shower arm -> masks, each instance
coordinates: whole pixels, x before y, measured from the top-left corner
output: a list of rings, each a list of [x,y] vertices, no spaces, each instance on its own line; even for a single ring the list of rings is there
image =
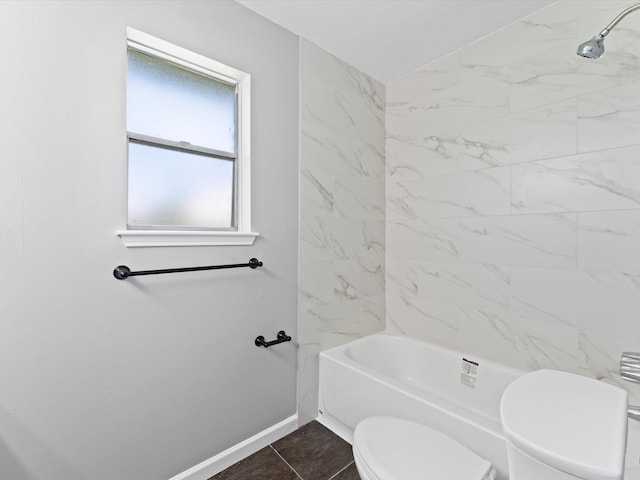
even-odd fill
[[[624,10],[611,21],[599,34],[602,37],[606,37],[613,28],[625,17],[632,12],[636,10],[640,9],[640,3],[628,7]]]

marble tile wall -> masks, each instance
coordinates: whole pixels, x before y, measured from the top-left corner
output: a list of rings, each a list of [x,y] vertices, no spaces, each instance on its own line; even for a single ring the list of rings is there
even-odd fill
[[[618,379],[618,362],[622,350],[640,350],[640,14],[628,16],[606,39],[606,54],[599,60],[582,59],[574,54],[578,45],[597,33],[627,5],[628,1],[557,1],[547,8],[386,86],[386,299],[387,329],[525,369],[554,368],[579,373],[622,385],[632,393],[632,401],[640,402],[640,390]]]
[[[384,154],[385,142],[384,109],[385,103],[384,86],[303,38],[301,46],[301,68],[300,237],[300,273],[298,343],[298,412],[300,424],[305,424],[317,416],[318,355],[320,351],[384,329],[385,325],[385,180]]]

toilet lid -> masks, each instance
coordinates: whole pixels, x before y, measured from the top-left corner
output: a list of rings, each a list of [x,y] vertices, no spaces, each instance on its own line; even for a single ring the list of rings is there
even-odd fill
[[[551,370],[538,370],[519,377],[506,388],[501,399],[501,419],[506,439],[520,450],[541,462],[581,479],[592,480],[612,480],[622,478],[627,434],[627,393],[620,388],[589,378],[566,372]]]
[[[377,480],[482,480],[492,469],[490,462],[480,457],[453,439],[424,425],[393,417],[370,417],[360,422],[355,429],[353,439],[354,456],[357,466]]]

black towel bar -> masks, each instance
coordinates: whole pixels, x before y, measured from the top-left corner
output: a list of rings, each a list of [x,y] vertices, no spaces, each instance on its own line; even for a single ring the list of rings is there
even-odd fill
[[[259,336],[255,338],[254,344],[259,347],[261,346],[267,348],[271,346],[290,341],[292,340],[292,337],[287,335],[285,331],[282,330],[278,332],[276,340],[268,341],[265,340],[264,336]]]
[[[187,272],[208,270],[223,269],[247,267],[254,269],[263,266],[263,262],[255,258],[251,258],[248,263],[242,264],[217,265],[211,266],[177,268],[140,271],[132,271],[126,266],[122,265],[115,268],[113,274],[116,279],[122,280],[132,276],[152,275],[159,274],[172,273]]]

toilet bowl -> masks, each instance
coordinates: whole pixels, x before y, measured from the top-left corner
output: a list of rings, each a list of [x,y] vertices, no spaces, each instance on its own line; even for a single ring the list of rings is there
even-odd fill
[[[353,451],[356,467],[362,480],[495,480],[496,473],[490,462],[482,458],[455,440],[433,429],[418,423],[394,417],[370,417],[361,421],[356,427],[353,437]]]

